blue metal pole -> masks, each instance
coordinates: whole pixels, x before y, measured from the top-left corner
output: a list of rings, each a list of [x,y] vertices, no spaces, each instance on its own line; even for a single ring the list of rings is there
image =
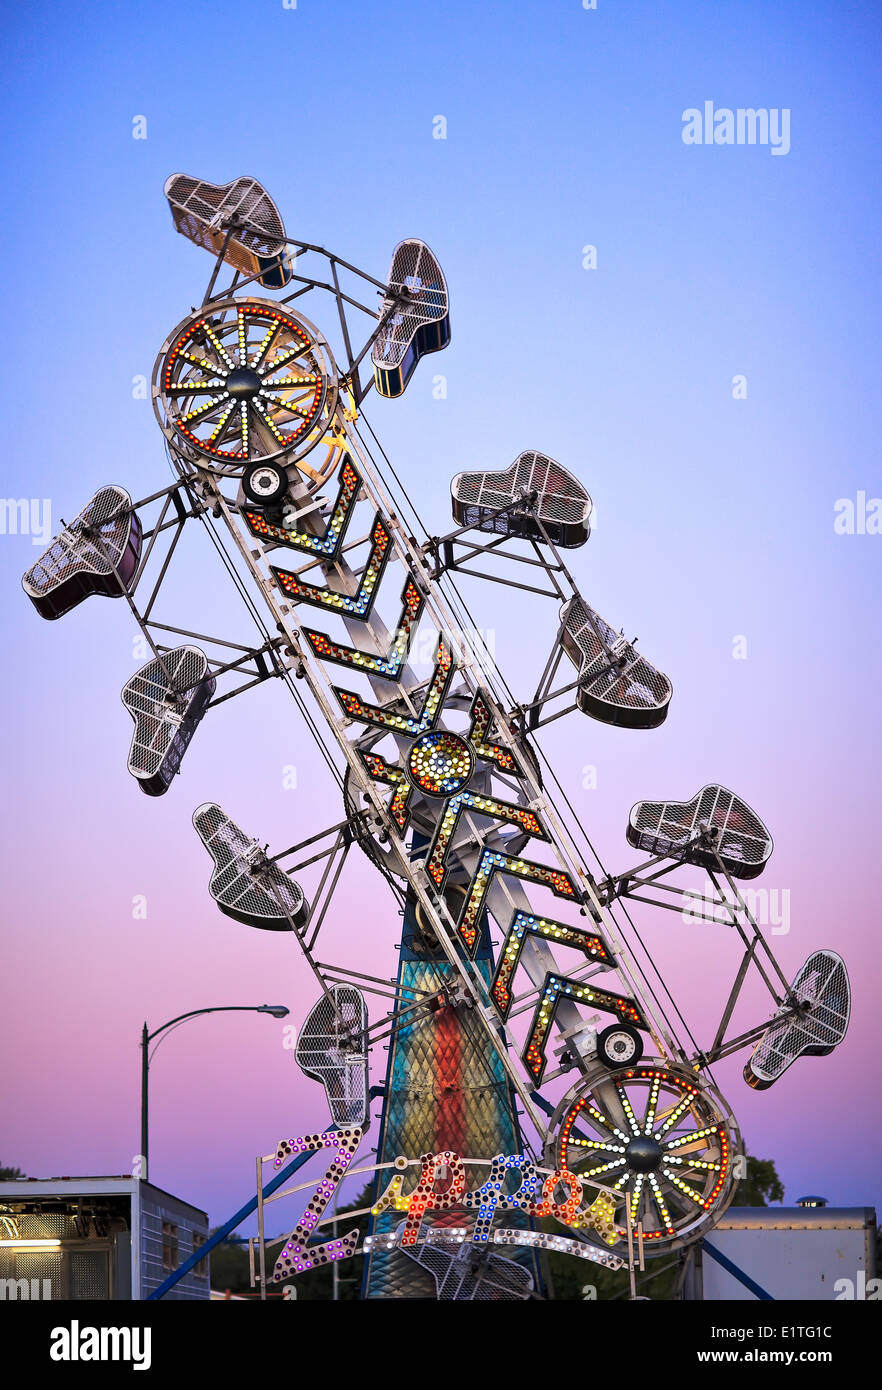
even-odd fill
[[[172,1288],[202,1259],[257,1209],[258,1199],[256,1194],[209,1238],[207,1242],[196,1250],[147,1297],[147,1301],[155,1301],[160,1299]],[[280,1172],[271,1179],[263,1190],[263,1201],[274,1192],[312,1156],[312,1152],[306,1152],[297,1156]],[[337,1126],[330,1126],[326,1132],[332,1132]]]
[[[701,1241],[701,1249],[718,1263],[761,1301],[775,1301],[774,1297],[759,1285],[743,1270],[705,1239]]]

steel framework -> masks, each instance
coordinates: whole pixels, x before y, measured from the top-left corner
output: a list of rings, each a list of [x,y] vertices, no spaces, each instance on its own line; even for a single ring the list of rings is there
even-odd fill
[[[403,393],[422,354],[445,348],[450,336],[448,291],[438,262],[421,241],[401,242],[385,282],[321,247],[287,237],[273,200],[252,179],[214,186],[177,174],[167,187],[176,227],[217,256],[202,302],[163,343],[153,376],[153,401],[174,476],[169,485],[135,502],[120,488],[104,489],[25,576],[24,589],[43,616],[57,617],[92,592],[125,599],[150,657],[122,693],[135,724],[129,769],[151,796],[167,792],[200,722],[219,704],[276,679],[294,699],[342,795],[343,819],[274,854],[209,802],[193,818],[215,866],[209,890],[222,911],[249,925],[291,932],[321,992],[299,1038],[299,1064],[324,1086],[334,1125],[308,1151],[340,1145],[333,1184],[359,1173],[345,1144],[369,1122],[369,1049],[389,1045],[382,1104],[371,1234],[365,1245],[365,1296],[514,1297],[542,1295],[541,1250],[575,1244],[596,1261],[633,1269],[648,1255],[683,1249],[714,1225],[733,1195],[741,1137],[711,1075],[714,1062],[753,1042],[748,1083],[769,1086],[800,1055],[827,1052],[844,1036],[850,1002],[844,966],[832,952],[815,953],[790,984],[736,882],[761,870],[772,847],[748,864],[744,825],[764,827],[746,803],[716,787],[711,803],[645,803],[627,838],[651,857],[620,875],[605,871],[536,737],[544,726],[576,710],[622,728],[652,728],[664,721],[673,690],[669,679],[586,602],[561,552],[589,538],[591,499],[576,478],[547,456],[529,449],[505,470],[459,473],[452,484],[453,531],[429,535],[363,414],[370,386],[390,397]],[[744,949],[712,1040],[696,1043],[627,907],[636,901],[733,930]],[[398,970],[393,980],[326,959],[321,938],[352,847],[369,855],[404,919]],[[458,581],[467,574],[555,603],[549,654],[531,699],[516,700],[474,625]],[[201,533],[242,604],[242,631],[207,634],[155,614],[182,552],[183,533]],[[467,1203],[489,1164],[499,1191],[522,1174],[506,1234]],[[751,966],[769,990],[776,1013],[726,1037]],[[283,1244],[272,1278],[291,1277],[325,1208]],[[336,350],[299,309],[305,295],[335,302]],[[255,1280],[267,1288],[263,1164],[284,1154],[259,1159]],[[380,1182],[422,1163],[418,1188],[385,1202]],[[713,888],[698,908],[681,878],[702,866]],[[570,1228],[554,1247],[533,1226],[544,1210]],[[408,1224],[432,1209],[438,1214],[424,1240],[406,1241]],[[487,1241],[518,1246],[514,1260],[488,1249]],[[253,298],[255,283],[283,291],[277,299]],[[370,1022],[365,997],[383,1010]]]

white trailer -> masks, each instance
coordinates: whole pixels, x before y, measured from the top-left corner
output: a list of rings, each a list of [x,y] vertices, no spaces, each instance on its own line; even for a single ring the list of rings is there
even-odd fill
[[[710,1301],[776,1300],[793,1301],[873,1300],[882,1297],[882,1281],[876,1279],[876,1214],[874,1208],[776,1207],[731,1208],[695,1253],[685,1286],[685,1297]]]

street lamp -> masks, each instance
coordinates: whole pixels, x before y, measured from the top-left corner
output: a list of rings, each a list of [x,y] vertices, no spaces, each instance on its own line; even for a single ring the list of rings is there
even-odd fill
[[[216,1006],[191,1011],[176,1017],[149,1033],[145,1020],[142,1031],[141,1046],[141,1146],[142,1174],[143,1180],[148,1181],[148,1147],[149,1141],[148,1118],[148,1085],[149,1067],[148,1046],[152,1040],[190,1018],[204,1014],[226,1011],[248,1011],[266,1014],[278,1019],[286,1017],[290,1011],[284,1005],[265,1005],[258,1006]]]

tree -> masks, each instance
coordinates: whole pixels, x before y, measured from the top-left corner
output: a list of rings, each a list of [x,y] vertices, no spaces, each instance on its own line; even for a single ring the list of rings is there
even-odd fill
[[[228,1290],[232,1293],[245,1293],[249,1291],[249,1263],[247,1247],[233,1239],[222,1242],[211,1251],[209,1268],[211,1288],[222,1292]]]
[[[784,1187],[777,1173],[774,1161],[757,1159],[751,1156],[746,1156],[746,1176],[739,1182],[733,1202],[734,1206],[767,1206],[769,1201],[780,1202],[784,1197]]]
[[[5,1167],[0,1164],[0,1181],[13,1181],[24,1178],[27,1176],[24,1172],[16,1167]]]

